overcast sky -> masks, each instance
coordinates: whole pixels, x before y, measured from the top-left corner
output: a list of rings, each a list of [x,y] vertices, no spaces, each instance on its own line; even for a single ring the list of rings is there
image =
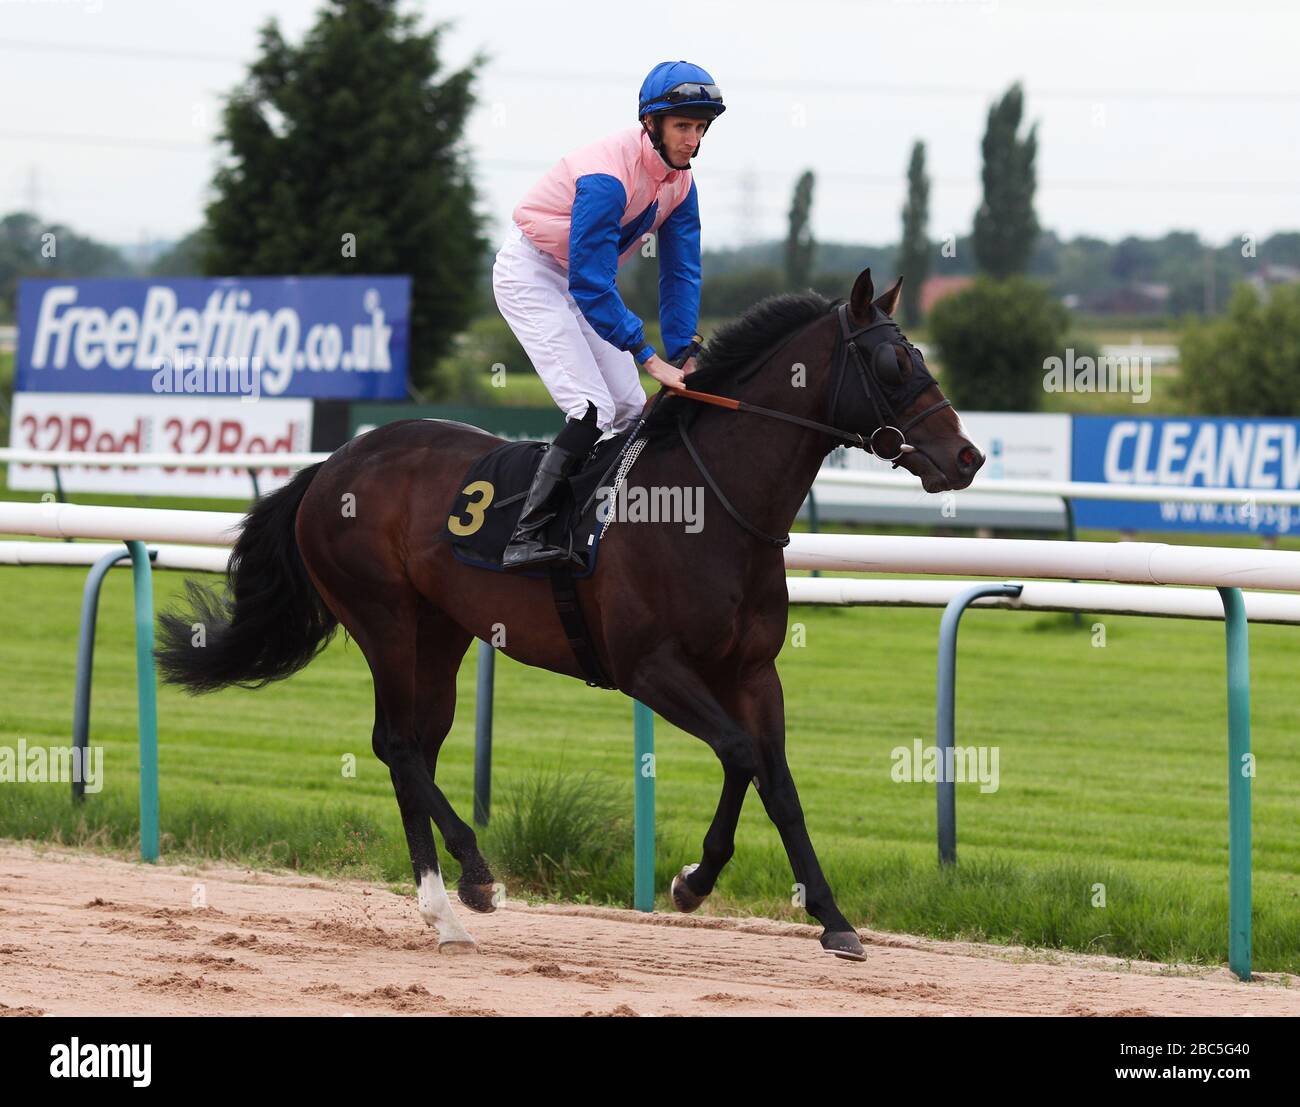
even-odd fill
[[[706,67],[723,88],[728,110],[707,135],[695,165],[706,249],[781,235],[793,180],[807,167],[817,173],[813,232],[823,241],[896,241],[909,146],[920,137],[929,149],[932,236],[968,232],[979,195],[979,144],[990,100],[1018,78],[1026,87],[1028,114],[1040,131],[1038,210],[1041,224],[1064,235],[1148,236],[1185,228],[1214,240],[1300,228],[1300,6],[1278,0],[1105,0],[1099,3],[1010,0],[668,0],[550,4],[529,0],[410,1],[426,22],[451,21],[443,61],[457,68],[479,50],[489,54],[468,136],[483,205],[496,239],[526,187],[562,154],[635,121],[635,97],[643,76],[659,60],[684,58]],[[254,53],[257,29],[272,15],[294,42],[314,20],[320,0],[0,0],[0,214],[34,205],[39,214],[113,243],[177,237],[197,227],[217,150],[213,141],[221,95],[239,81]]]

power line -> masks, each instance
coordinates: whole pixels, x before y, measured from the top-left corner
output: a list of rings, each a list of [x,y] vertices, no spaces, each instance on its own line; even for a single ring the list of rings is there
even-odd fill
[[[211,152],[214,144],[142,137],[95,135],[41,131],[20,131],[0,130],[0,141],[48,142],[75,145],[100,146],[112,148],[140,148],[192,152]]]
[[[749,79],[732,76],[726,84],[788,92],[792,91],[827,93],[841,95],[846,93],[878,95],[930,96],[963,98],[1000,96],[1005,89],[1001,86],[947,85],[910,83],[815,81],[783,81],[764,78]],[[1300,91],[1238,90],[1206,87],[1201,89],[1147,89],[1047,88],[1034,86],[1026,89],[1027,96],[1036,99],[1061,99],[1084,100],[1090,103],[1130,99],[1250,100],[1300,101]],[[497,70],[494,75],[508,79],[572,84],[572,74]],[[628,74],[594,74],[583,72],[583,83],[601,83],[628,87]]]
[[[207,63],[214,64],[246,64],[247,60],[241,56],[157,48],[125,46],[106,46],[97,44],[63,43],[47,41],[0,39],[0,50],[76,54],[84,56],[121,57],[132,57],[160,60]]]
[[[1033,87],[1032,98],[1082,100],[1090,103],[1123,100],[1269,101],[1278,102],[1300,102],[1300,90],[1249,90],[1224,88],[1208,84],[1201,88],[1068,88]],[[798,81],[763,78],[749,79],[732,75],[728,84],[784,92],[971,98],[998,96],[1003,90],[999,87],[902,82]],[[0,50],[77,54],[87,56],[147,58],[153,60],[246,66],[250,59],[244,56],[162,48],[9,39],[0,41]],[[571,73],[497,69],[490,73],[505,80],[573,84]],[[630,78],[628,73],[583,73],[583,84],[598,83],[627,89]]]
[[[1110,179],[1063,179],[1038,181],[1039,190],[1119,192],[1160,192],[1209,195],[1278,194],[1293,195],[1300,191],[1300,186],[1293,182],[1246,182],[1162,180],[1137,180],[1130,178]],[[44,142],[131,149],[153,149],[175,152],[214,154],[218,144],[131,136],[94,135],[40,131],[0,130],[0,141]],[[818,179],[850,182],[857,187],[892,190],[903,187],[905,181],[902,175],[849,170],[813,169]],[[552,168],[551,160],[471,159],[474,167],[499,171],[538,174]],[[745,191],[751,170],[704,166],[705,175]],[[980,185],[978,177],[934,177],[931,184],[943,187],[972,188]]]

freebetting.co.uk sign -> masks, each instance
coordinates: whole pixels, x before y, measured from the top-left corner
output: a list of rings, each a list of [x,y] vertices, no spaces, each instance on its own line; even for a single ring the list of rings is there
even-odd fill
[[[16,390],[36,392],[172,393],[204,390],[202,374],[187,374],[189,367],[225,364],[257,379],[238,388],[261,396],[330,399],[401,400],[407,395],[410,300],[409,276],[361,277],[26,280],[19,282]],[[186,387],[190,375],[199,387]]]

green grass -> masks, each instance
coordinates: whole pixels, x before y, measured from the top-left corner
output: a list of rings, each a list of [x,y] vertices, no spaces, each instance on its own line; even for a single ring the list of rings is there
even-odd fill
[[[1163,345],[1178,345],[1181,337],[1181,330],[1171,327],[1136,326],[1131,328],[1117,327],[1107,327],[1083,325],[1076,328],[1077,333],[1087,336],[1100,345],[1128,345],[1136,341],[1148,346]]]
[[[791,616],[806,627],[806,646],[782,652],[789,755],[814,843],[843,910],[853,922],[885,929],[1216,964],[1226,958],[1226,735],[1222,629],[1218,624],[1108,617],[1106,648],[1093,648],[1090,617],[1079,631],[1064,617],[972,610],[963,620],[957,732],[959,744],[998,746],[1001,782],[993,795],[958,785],[959,866],[942,873],[935,862],[933,785],[893,782],[891,750],[933,736],[936,611],[802,609]],[[230,690],[200,700],[159,688],[162,818],[165,857],[207,856],[408,883],[410,866],[388,774],[369,752],[373,692],[358,647],[340,638],[301,675],[258,692]],[[498,659],[494,786],[498,806],[483,849],[512,894],[527,888],[591,902],[630,902],[632,773],[631,705],[624,697]],[[1251,630],[1254,742],[1260,772],[1254,786],[1255,960],[1259,970],[1300,971],[1300,708],[1293,691],[1300,641],[1294,629],[1262,626]],[[100,614],[92,736],[105,750],[106,788],[74,809],[62,784],[0,786],[0,834],[123,851],[137,846],[135,703],[129,572],[107,580]],[[38,567],[0,569],[0,743],[65,744],[70,728],[80,571]],[[706,745],[657,722],[659,907],[675,869],[697,858],[720,791],[720,769]],[[775,831],[751,791],[739,827],[736,855],[705,910],[805,919],[791,903],[792,875]],[[464,817],[471,812],[474,674],[472,649],[460,676],[460,712],[439,761],[439,783]],[[179,574],[156,575],[159,607],[180,591]],[[556,821],[555,789],[570,789],[561,807],[572,817]],[[1090,906],[1096,884],[1105,885],[1106,907]],[[521,794],[507,817],[506,796]]]

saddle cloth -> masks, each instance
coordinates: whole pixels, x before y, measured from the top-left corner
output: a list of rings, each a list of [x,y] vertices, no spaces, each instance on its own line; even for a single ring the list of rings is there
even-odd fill
[[[501,557],[519,519],[530,484],[547,445],[543,442],[526,441],[503,444],[478,459],[467,469],[439,538],[450,543],[456,559],[470,565],[502,572]],[[590,575],[595,569],[600,539],[608,524],[597,518],[599,507],[609,499],[599,494],[601,488],[616,488],[616,480],[625,477],[645,441],[632,442],[632,430],[599,442],[581,469],[568,478],[568,488],[557,494],[554,519],[545,527],[544,541],[579,553],[585,567],[573,566],[572,575],[577,580]],[[511,571],[516,576],[549,577],[550,567],[544,565],[532,570]]]

